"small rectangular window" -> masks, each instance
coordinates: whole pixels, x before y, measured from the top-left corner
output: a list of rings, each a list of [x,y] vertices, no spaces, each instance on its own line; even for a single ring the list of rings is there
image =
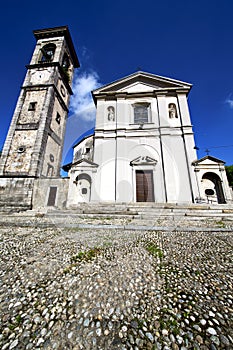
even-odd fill
[[[141,124],[148,123],[149,121],[149,104],[145,103],[147,104],[142,103],[138,103],[133,106],[134,108],[134,123],[137,124]]]
[[[52,177],[54,174],[54,167],[50,164],[48,164],[47,171],[47,177]]]
[[[59,125],[61,121],[61,117],[59,113],[57,113],[56,117],[56,121]]]
[[[35,111],[36,110],[36,106],[37,102],[30,102],[29,105],[28,111]]]

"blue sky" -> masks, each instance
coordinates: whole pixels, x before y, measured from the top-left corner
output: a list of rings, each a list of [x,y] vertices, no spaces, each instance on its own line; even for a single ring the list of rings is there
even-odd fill
[[[110,82],[140,70],[192,83],[193,87],[189,96],[189,104],[195,135],[196,145],[200,148],[198,152],[199,158],[206,155],[205,149],[209,149],[211,155],[224,160],[228,165],[233,164],[233,141],[232,137],[233,115],[233,26],[232,22],[233,4],[232,0],[214,1],[185,1],[127,0],[109,1],[104,0],[42,1],[38,2],[15,0],[1,4],[0,12],[1,44],[0,66],[1,64],[0,109],[1,126],[0,133],[0,148],[3,145],[26,70],[25,65],[29,63],[35,43],[32,30],[68,24],[81,65],[74,83],[74,95],[71,105],[64,154],[67,162],[70,146],[80,135],[94,126],[93,107],[88,90]]]

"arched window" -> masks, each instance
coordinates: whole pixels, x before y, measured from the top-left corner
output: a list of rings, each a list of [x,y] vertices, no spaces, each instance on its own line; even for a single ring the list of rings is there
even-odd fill
[[[80,174],[76,177],[76,182],[80,181],[81,180],[87,180],[90,184],[91,182],[91,178],[88,174],[84,173]]]
[[[48,44],[44,46],[41,49],[42,56],[41,57],[40,62],[52,62],[54,58],[54,54],[56,49],[56,45],[52,43],[51,43],[49,44]]]
[[[63,57],[62,65],[63,69],[68,70],[69,66],[70,66],[70,62],[67,54],[65,53]]]
[[[70,62],[67,54],[65,53],[63,57],[62,64],[62,69],[65,76],[68,82],[70,82],[70,77],[69,72]]]

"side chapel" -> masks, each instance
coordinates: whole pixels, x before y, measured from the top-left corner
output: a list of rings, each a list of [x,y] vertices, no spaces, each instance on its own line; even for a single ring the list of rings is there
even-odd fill
[[[85,202],[119,202],[196,203],[210,202],[214,204],[232,203],[232,192],[228,184],[223,161],[208,155],[198,161],[197,157],[187,100],[192,84],[140,71],[104,86],[92,92],[96,108],[96,124],[94,134],[85,138],[74,146],[73,162],[62,167],[68,172],[68,178],[61,178],[60,172],[63,144],[74,70],[80,66],[68,28],[64,26],[33,31],[37,42],[21,90],[0,160],[0,206],[17,207],[22,210],[34,208],[74,208]]]

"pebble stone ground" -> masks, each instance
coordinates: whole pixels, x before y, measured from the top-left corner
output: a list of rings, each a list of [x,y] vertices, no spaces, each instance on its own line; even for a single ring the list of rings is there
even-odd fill
[[[190,232],[135,231],[115,229],[89,229],[49,227],[39,227],[33,224],[26,227],[11,227],[3,223],[0,228],[0,344],[2,350],[39,349],[71,349],[75,350],[116,349],[162,349],[167,350],[206,349],[233,349],[233,293],[232,254],[233,234],[231,230],[220,232],[206,232],[198,231]]]

